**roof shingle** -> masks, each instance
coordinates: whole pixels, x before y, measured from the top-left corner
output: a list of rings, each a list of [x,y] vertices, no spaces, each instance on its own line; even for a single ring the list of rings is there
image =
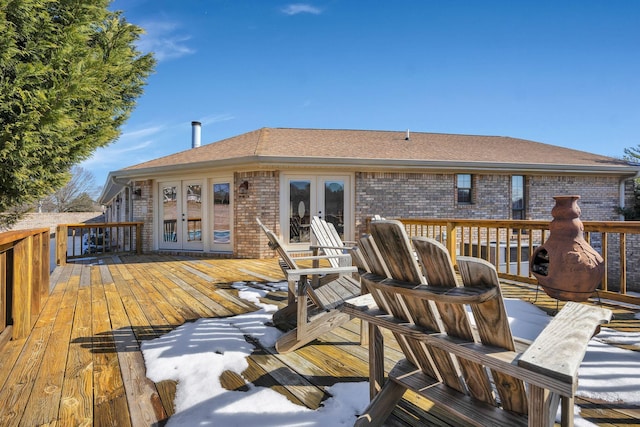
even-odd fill
[[[412,132],[408,140],[404,131],[339,130],[278,128],[262,128],[257,130],[129,167],[124,170],[132,170],[183,165],[232,159],[251,158],[257,159],[284,158],[294,162],[296,158],[321,159],[397,160],[411,162],[477,162],[503,164],[533,164],[555,166],[571,165],[593,167],[629,167],[628,163],[618,159],[542,143],[510,137]]]

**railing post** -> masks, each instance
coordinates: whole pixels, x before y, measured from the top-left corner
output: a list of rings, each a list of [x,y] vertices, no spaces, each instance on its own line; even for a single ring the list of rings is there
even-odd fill
[[[620,244],[620,290],[619,292],[624,295],[627,293],[627,269],[626,246],[626,233],[622,232],[619,234]]]
[[[66,265],[67,257],[67,240],[68,229],[67,225],[62,224],[57,226],[56,231],[56,264],[60,266]]]
[[[456,265],[457,241],[457,231],[455,223],[447,222],[446,229],[447,236],[446,237],[446,246],[454,266]]]
[[[32,276],[33,272],[32,268],[33,242],[31,236],[19,240],[15,243],[13,251],[13,291],[12,310],[14,323],[13,326],[13,339],[25,338],[29,334],[32,325],[31,321],[32,313],[33,287]]]

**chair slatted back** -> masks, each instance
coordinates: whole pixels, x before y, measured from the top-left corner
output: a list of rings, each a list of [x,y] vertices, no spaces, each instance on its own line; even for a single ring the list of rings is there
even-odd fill
[[[483,344],[497,347],[512,351],[516,350],[503,298],[499,291],[497,297],[479,304],[472,304],[471,308],[475,321],[480,340]],[[493,265],[483,259],[459,256],[457,260],[464,287],[488,288],[495,287],[500,291],[500,285],[496,269]],[[509,375],[497,372],[492,370],[491,372],[503,407],[508,410],[523,414],[527,414],[527,399],[525,386],[522,381]]]
[[[499,281],[494,267],[486,261],[468,257],[458,257],[462,283],[458,283],[450,256],[443,245],[433,239],[414,238],[412,247],[402,224],[396,221],[377,221],[371,223],[372,235],[393,278],[366,284],[379,306],[398,319],[411,322],[435,332],[444,332],[453,339],[459,339],[469,342],[478,342],[508,350],[515,350],[506,312],[499,288]],[[454,356],[448,352],[423,344],[415,345],[412,338],[400,337],[396,333],[396,339],[405,341],[407,345],[401,345],[407,359],[427,374],[451,387],[476,399],[495,405],[499,402],[505,410],[527,414],[527,400],[524,382],[511,376],[488,370],[476,361]],[[470,305],[476,323],[477,333],[472,327],[471,319],[464,305],[435,298],[433,289],[464,288],[472,290],[496,289],[494,296],[483,302]],[[417,293],[421,289],[425,289],[423,294]],[[425,364],[426,359],[431,361],[430,365]],[[495,396],[496,390],[500,400]]]
[[[298,268],[296,263],[293,259],[282,246],[277,236],[267,227],[263,224],[259,218],[255,218],[257,222],[267,237],[269,241],[269,247],[277,252],[282,262],[287,269],[296,269]]]
[[[399,221],[391,220],[372,221],[370,225],[371,235],[390,274],[390,279],[379,281],[374,280],[370,282],[363,278],[377,305],[397,318],[410,322],[435,332],[442,332],[442,324],[438,317],[435,304],[428,300],[406,296],[395,291],[394,287],[403,285],[413,287],[427,284],[422,274],[404,227]],[[419,341],[400,334],[394,334],[407,359],[428,375],[436,379],[440,379],[449,386],[463,393],[464,387],[460,379],[461,375],[451,354],[438,348],[429,348]]]
[[[481,305],[471,304],[472,312],[480,317],[479,327],[483,329],[482,335],[487,335],[487,328],[499,328],[491,340],[475,337],[467,311],[463,305],[436,303],[440,315],[448,336],[494,345],[509,350],[514,350],[509,324],[498,314],[492,314],[490,319],[485,317],[491,313],[505,313],[501,297],[497,297]],[[431,286],[448,287],[458,287],[455,271],[449,253],[441,243],[433,239],[415,236],[412,241],[428,282]],[[483,366],[473,361],[457,358],[470,395],[475,398],[495,405],[492,380]],[[499,293],[499,282],[491,276],[492,268],[471,258],[458,257],[463,272],[462,279],[465,287],[474,288],[495,287]],[[510,393],[499,385],[497,388],[505,407],[520,413],[526,413],[526,398],[522,401],[524,390],[521,383],[498,373],[494,373],[494,379],[499,379],[498,384],[508,384],[514,389]],[[513,402],[524,402],[524,408]],[[496,323],[487,325],[487,321]],[[502,394],[508,395],[502,398]]]
[[[323,251],[328,255],[343,255],[343,250],[341,249],[344,245],[333,225],[317,216],[313,216],[311,223],[311,229],[318,243],[318,245],[323,247]],[[331,257],[329,260],[330,264],[334,267],[340,267],[340,259]]]
[[[368,272],[385,278],[390,277],[390,274],[384,263],[372,237],[369,235],[363,235],[358,242],[359,251],[366,264]]]
[[[382,258],[385,262],[392,278],[401,281],[416,283],[423,283],[423,277],[416,259],[413,253],[412,247],[403,225],[399,221],[391,220],[379,220],[370,222],[371,234],[377,246]]]

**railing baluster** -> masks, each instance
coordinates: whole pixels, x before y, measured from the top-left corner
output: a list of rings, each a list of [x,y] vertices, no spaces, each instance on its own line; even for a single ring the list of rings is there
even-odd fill
[[[414,233],[440,239],[447,248],[455,264],[456,255],[465,254],[495,262],[501,277],[533,284],[538,283],[530,271],[529,265],[532,261],[535,248],[545,243],[550,234],[549,221],[533,220],[484,220],[462,219],[417,219],[399,219],[406,224],[410,224]],[[601,252],[605,265],[605,271],[600,289],[605,293],[607,298],[638,302],[640,298],[627,294],[628,288],[627,283],[640,283],[640,273],[634,260],[628,262],[627,245],[635,246],[640,238],[640,222],[626,221],[583,221],[585,238],[590,244],[601,245]],[[620,249],[609,255],[610,233],[617,233]],[[620,266],[614,277],[617,287],[619,278],[619,292],[611,291],[609,268]],[[512,244],[516,250],[516,256],[511,255]],[[504,244],[506,252],[502,255],[501,245]],[[633,266],[633,272],[628,271],[628,266]],[[600,233],[600,242],[596,233]]]
[[[516,243],[516,268],[515,275],[522,275],[522,270],[521,263],[523,262],[522,257],[522,241],[523,237],[522,232],[522,228],[518,227],[515,231],[515,236],[513,233],[514,229],[509,230],[509,244],[510,246],[512,241],[515,237]]]
[[[142,222],[124,222],[122,223],[75,224],[62,224],[57,227],[56,240],[57,254],[56,259],[58,264],[62,265],[71,259],[88,256],[103,256],[112,253],[125,252],[142,253],[141,240],[141,232]],[[67,230],[70,230],[71,245],[67,245]],[[136,234],[134,239],[134,229]],[[85,248],[87,253],[83,253]]]
[[[626,292],[627,269],[626,256],[626,233],[621,232],[620,235],[620,293],[624,295]]]
[[[604,261],[604,274],[601,289],[607,292],[608,288],[608,233],[602,232],[602,248],[601,250]]]

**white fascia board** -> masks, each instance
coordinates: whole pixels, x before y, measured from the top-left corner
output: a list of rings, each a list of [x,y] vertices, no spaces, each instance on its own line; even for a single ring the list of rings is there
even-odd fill
[[[260,157],[261,163],[268,163],[275,166],[300,166],[333,167],[337,166],[357,168],[361,170],[382,170],[380,169],[411,171],[445,171],[450,172],[456,170],[485,172],[515,172],[573,174],[601,174],[622,176],[627,175],[632,176],[640,171],[640,165],[629,164],[625,165],[600,166],[568,164],[505,163],[483,162],[433,161],[394,159],[330,158],[322,158],[304,157],[300,158],[282,157]]]

